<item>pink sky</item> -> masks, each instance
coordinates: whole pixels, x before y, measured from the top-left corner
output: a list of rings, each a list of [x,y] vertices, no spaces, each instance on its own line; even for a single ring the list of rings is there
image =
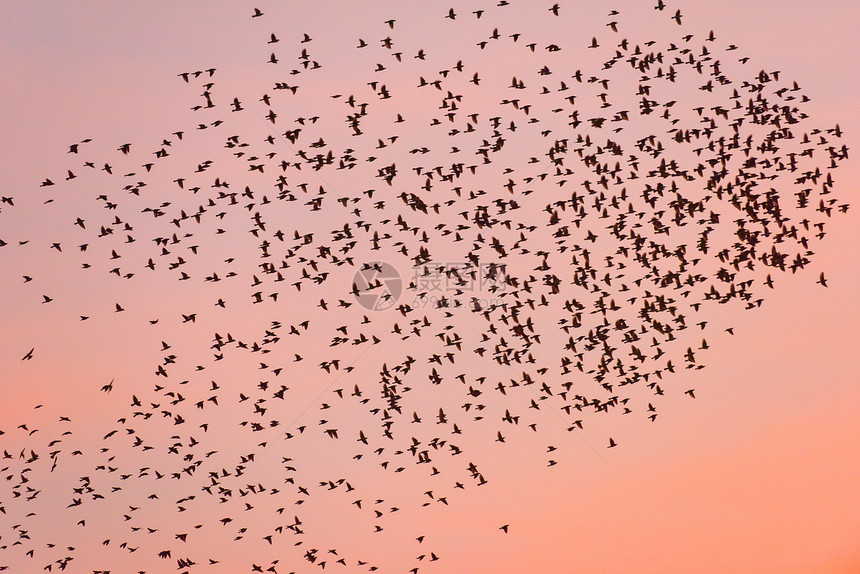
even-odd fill
[[[233,96],[250,106],[277,81],[294,82],[288,71],[303,47],[328,65],[317,82],[295,79],[328,115],[306,132],[340,129],[344,104],[328,98],[380,76],[394,91],[457,61],[457,43],[476,22],[470,11],[483,7],[494,25],[548,42],[565,35],[614,40],[605,24],[610,7],[561,2],[561,19],[522,20],[487,3],[458,4],[455,22],[444,20],[448,5],[420,9],[397,2],[375,2],[373,8],[333,1],[291,6],[257,3],[266,16],[251,20],[253,4],[196,2],[106,6],[98,2],[9,5],[0,26],[2,158],[0,195],[14,198],[15,207],[0,207],[0,331],[0,452],[40,447],[69,428],[75,432],[63,443],[89,449],[86,459],[64,455],[55,475],[40,465],[28,478],[44,492],[29,508],[0,486],[0,548],[0,564],[13,572],[37,572],[55,556],[44,544],[78,547],[72,571],[175,568],[177,562],[152,559],[161,546],[176,548],[174,535],[187,528],[195,556],[217,556],[221,564],[193,571],[243,572],[278,559],[277,572],[318,572],[300,557],[307,547],[336,548],[350,566],[328,563],[332,571],[361,572],[356,559],[370,560],[384,572],[528,572],[846,573],[860,571],[860,429],[856,421],[860,375],[856,360],[860,333],[857,183],[859,49],[855,26],[860,10],[850,2],[672,2],[661,19],[631,1],[618,4],[621,37],[676,32],[669,16],[680,7],[686,30],[700,40],[713,28],[719,44],[740,47],[719,57],[749,56],[751,69],[779,70],[812,98],[804,109],[822,130],[839,123],[852,156],[835,171],[835,194],[852,209],[829,220],[824,241],[811,243],[814,260],[802,273],[775,275],[777,286],[755,312],[730,305],[706,308],[697,319],[710,322],[703,370],[677,370],[653,424],[643,415],[591,417],[576,436],[550,410],[519,409],[524,420],[515,428],[504,425],[506,444],[494,442],[497,427],[469,425],[459,387],[443,387],[409,405],[431,423],[400,427],[428,441],[436,408],[442,405],[476,432],[457,438],[490,479],[486,486],[452,489],[470,459],[452,457],[438,463],[444,482],[412,464],[400,475],[381,472],[371,451],[383,441],[364,449],[352,436],[367,421],[328,390],[358,384],[371,397],[379,364],[425,348],[415,340],[375,347],[328,348],[334,327],[347,323],[350,336],[390,333],[391,314],[364,328],[358,307],[325,313],[315,309],[316,291],[282,286],[276,304],[247,305],[248,284],[179,282],[166,271],[168,259],[183,254],[197,280],[235,256],[235,268],[250,278],[260,242],[249,234],[249,214],[181,229],[197,234],[159,263],[160,276],[141,267],[154,249],[141,241],[124,246],[117,266],[136,275],[129,281],[111,274],[110,248],[92,237],[116,216],[134,222],[132,234],[144,240],[171,229],[140,211],[158,197],[192,213],[201,200],[178,190],[171,179],[210,158],[216,175],[264,187],[263,175],[217,170],[228,157],[221,138],[198,133],[199,84],[186,85],[176,74],[216,66],[215,91],[225,119]],[[180,481],[125,480],[122,493],[91,508],[86,530],[64,509],[80,476],[89,475],[106,488],[115,481],[92,470],[95,464],[176,468],[170,419],[128,422],[157,448],[141,455],[120,445],[100,454],[97,446],[128,410],[131,396],[168,403],[153,392],[155,366],[172,351],[181,357],[169,378],[193,402],[209,397],[209,380],[218,380],[224,408],[190,412],[195,426],[213,416],[205,443],[232,456],[255,451],[260,440],[279,443],[278,430],[253,436],[237,425],[250,411],[234,399],[263,379],[292,387],[289,402],[266,404],[283,424],[308,425],[307,436],[263,451],[247,480],[284,489],[282,457],[293,457],[300,469],[296,481],[319,490],[317,483],[347,477],[357,492],[314,496],[303,507],[251,497],[178,515],[171,504],[185,494]],[[194,525],[241,513],[247,499],[256,506],[287,506],[282,523],[301,513],[310,538],[295,552],[292,537],[272,546],[258,538],[237,544],[231,531],[207,526],[208,538],[194,539]],[[117,174],[140,169],[163,138],[179,128],[201,143],[176,148],[166,170],[136,197],[102,175],[84,177],[83,158],[66,153],[69,144],[92,137],[87,157],[114,163]],[[312,334],[287,340],[270,355],[233,355],[212,364],[211,333],[258,341],[272,319],[295,325],[304,312],[313,318]],[[140,553],[122,551],[124,508],[154,492],[161,500],[141,510],[140,523],[160,528],[152,537],[131,536]],[[374,75],[367,62],[390,60],[378,40],[397,31],[408,76]],[[337,226],[338,206],[328,198],[329,220],[288,214],[269,225],[315,230],[318,239]],[[349,194],[383,184],[325,171],[308,185]],[[265,120],[248,113],[226,127],[257,143],[270,134]],[[335,308],[354,269],[339,268],[318,292]],[[511,76],[508,69],[536,71],[527,57],[483,64],[486,78]],[[360,376],[337,379],[309,363],[338,356]],[[506,374],[467,356],[444,373],[497,374]],[[426,112],[432,91],[397,103],[414,117]],[[426,137],[444,150],[445,139],[403,128],[403,150]],[[474,97],[491,116],[503,95],[475,91]],[[286,99],[281,106],[284,122],[312,113]],[[115,212],[95,209],[100,192],[121,203]],[[15,548],[13,525],[27,523],[30,540]],[[384,25],[389,16],[416,26],[409,35]],[[238,303],[218,316],[211,304],[221,296]],[[371,509],[375,498],[385,498],[385,516],[375,522]],[[285,365],[284,376],[261,372],[259,362]],[[342,440],[332,442],[318,431],[336,423]],[[372,44],[369,58],[353,48],[360,36]],[[391,246],[364,256],[383,259],[397,256]],[[281,68],[265,62],[276,48],[285,62]],[[81,184],[63,182],[67,168],[81,174]],[[487,412],[507,408],[486,393]],[[134,152],[126,159],[115,148],[130,141]],[[465,337],[478,336],[466,322],[455,330]],[[418,48],[427,48],[429,64],[412,58]],[[218,224],[230,229],[226,240],[213,234]],[[265,41],[273,31],[282,39],[275,49]],[[79,215],[88,220],[87,233],[73,225]],[[443,24],[417,25],[427,13]],[[39,189],[46,176],[63,186]],[[580,65],[586,70],[591,53],[583,47]],[[194,325],[181,319],[191,311],[200,314]],[[93,262],[95,271],[80,271],[81,260]],[[422,494],[428,483],[436,491],[433,500]],[[33,361],[19,360],[33,346]],[[93,243],[85,256],[76,245]],[[824,271],[828,288],[815,284]],[[198,241],[199,256],[185,249]],[[98,390],[113,379],[111,394]],[[444,491],[451,505],[435,502]],[[522,158],[539,153],[523,146]],[[363,498],[362,514],[351,502]],[[608,435],[619,447],[606,449]]]

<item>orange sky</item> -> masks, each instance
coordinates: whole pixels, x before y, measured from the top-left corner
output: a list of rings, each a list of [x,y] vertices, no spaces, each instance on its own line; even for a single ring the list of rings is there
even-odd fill
[[[176,547],[175,533],[190,531],[188,552],[201,560],[217,555],[219,564],[190,571],[239,572],[277,560],[277,572],[317,572],[302,556],[307,547],[336,548],[350,566],[328,562],[333,571],[365,572],[364,559],[385,572],[544,572],[847,573],[860,571],[860,431],[856,421],[860,311],[856,287],[860,274],[854,193],[860,170],[853,155],[835,171],[835,194],[852,208],[829,221],[823,241],[811,244],[815,260],[802,273],[775,275],[777,287],[754,312],[730,305],[706,307],[696,319],[709,321],[703,370],[680,369],[663,383],[667,390],[653,424],[643,413],[589,418],[576,435],[556,410],[529,410],[530,390],[511,390],[523,420],[517,427],[474,424],[463,410],[459,372],[509,379],[520,375],[466,356],[454,366],[438,367],[453,383],[418,391],[405,410],[420,412],[429,424],[400,426],[404,443],[372,442],[366,449],[353,438],[369,422],[354,400],[338,401],[332,390],[360,385],[369,398],[382,362],[391,367],[407,352],[423,357],[427,347],[417,339],[330,350],[335,327],[349,325],[349,335],[388,336],[397,311],[362,326],[359,306],[324,313],[316,300],[348,298],[353,268],[333,268],[330,282],[298,292],[283,282],[277,302],[249,305],[248,284],[200,282],[213,268],[254,276],[259,240],[248,233],[251,209],[180,230],[142,213],[142,207],[166,200],[191,213],[201,200],[176,188],[173,178],[212,158],[214,174],[263,189],[265,176],[230,168],[221,132],[197,130],[200,84],[186,85],[176,74],[214,66],[219,108],[206,118],[230,117],[225,128],[259,143],[271,133],[264,119],[251,113],[229,116],[229,101],[238,96],[250,109],[275,81],[302,83],[301,98],[280,100],[284,123],[312,112],[295,102],[310,102],[328,114],[308,134],[342,131],[343,104],[328,96],[365,89],[368,78],[381,78],[395,91],[416,94],[396,102],[407,117],[435,114],[436,91],[411,91],[413,79],[453,65],[470,26],[497,27],[549,42],[561,37],[581,48],[558,66],[586,70],[597,58],[585,48],[592,36],[614,40],[605,24],[610,6],[560,2],[562,16],[524,19],[525,2],[514,2],[510,13],[478,0],[457,6],[457,20],[445,21],[448,6],[420,7],[390,1],[364,5],[332,1],[292,6],[257,3],[266,15],[252,20],[252,4],[195,2],[105,6],[96,2],[10,6],[0,25],[2,158],[0,196],[14,197],[15,207],[0,206],[0,346],[0,450],[42,449],[68,429],[58,470],[36,465],[29,479],[43,493],[28,506],[0,488],[0,565],[12,572],[37,572],[55,556],[45,543],[78,548],[72,571],[144,569],[173,572],[182,547],[166,562],[154,557],[161,548]],[[753,69],[777,70],[804,88],[811,125],[827,128],[839,123],[852,154],[859,145],[857,7],[847,2],[672,2],[660,18],[642,4],[621,2],[620,35],[678,34],[670,13],[682,9],[685,30],[702,39],[713,29],[721,46],[739,45],[727,55],[750,56]],[[179,430],[167,416],[126,422],[155,449],[144,454],[129,448],[131,433],[103,439],[128,412],[132,396],[170,408],[152,385],[168,384],[153,371],[168,353],[179,355],[168,380],[192,402],[205,401],[215,380],[222,405],[188,410],[189,426],[210,421],[211,431],[191,433],[226,460],[261,451],[246,480],[286,491],[283,457],[295,460],[297,482],[324,493],[318,482],[346,478],[357,490],[318,495],[295,507],[289,497],[251,497],[205,506],[200,492],[191,512],[177,514],[172,503],[186,494],[183,481],[148,477],[120,482],[124,491],[87,507],[87,528],[66,507],[81,475],[108,489],[116,480],[93,466],[176,468],[182,461],[167,452]],[[412,464],[401,473],[382,472],[372,450],[383,445],[393,467],[407,460],[390,453],[416,436],[425,442],[441,432],[432,422],[439,405],[462,422],[464,455],[438,460],[439,478]],[[141,169],[163,138],[179,128],[193,143],[177,147],[138,197],[123,192],[117,182],[79,166],[84,159],[113,163],[118,174]],[[274,319],[293,326],[307,314],[314,325],[305,337],[287,336],[271,355],[226,354],[222,363],[212,363],[212,333],[259,341]],[[263,379],[290,387],[290,400],[265,404],[283,425],[255,434],[238,423],[252,415],[238,393],[253,394]],[[287,506],[282,523],[301,513],[308,539],[296,552],[291,537],[271,546],[257,536],[256,526],[276,524],[267,507]],[[534,60],[510,51],[505,61],[470,51],[487,84],[523,70],[535,75]],[[286,210],[270,225],[314,231],[318,240],[340,225],[334,198],[322,218]],[[307,174],[309,185],[347,196],[384,183],[342,173]],[[115,264],[108,244],[93,237],[116,216],[132,222],[137,242],[124,245]],[[189,229],[196,233],[150,273],[142,266],[154,250],[149,238]],[[326,66],[315,82],[288,74],[296,55],[305,47]],[[143,500],[133,523],[158,527],[158,534],[129,536],[137,555],[117,547],[126,535],[122,514]],[[378,40],[391,33],[401,43],[406,74],[398,76]],[[435,132],[402,128],[402,150],[426,140],[443,149],[451,145]],[[475,89],[468,96],[488,116],[498,113],[498,101],[511,94]],[[217,519],[250,515],[248,539],[240,543]],[[477,461],[489,483],[456,490],[472,460]],[[183,254],[196,281],[177,282],[167,262]],[[317,363],[339,356],[355,375],[326,374]],[[525,135],[511,139],[512,158],[538,155]],[[464,338],[478,337],[482,324],[468,318],[455,325]],[[398,257],[389,244],[377,252],[362,247],[366,260]],[[104,192],[120,205],[113,211],[98,210],[94,198]],[[91,137],[86,158],[66,153],[70,144]],[[508,405],[486,391],[487,413],[500,414]],[[0,461],[1,477],[16,473],[21,461]],[[383,23],[390,17],[413,26],[408,34]],[[13,547],[19,524],[27,524],[29,540]],[[222,315],[211,310],[220,296],[232,304]],[[333,442],[320,431],[335,424],[342,438]],[[109,273],[114,264],[136,275],[128,280]],[[283,54],[281,67],[265,64],[274,49]],[[383,517],[371,515],[376,498],[385,498]],[[283,375],[261,369],[259,363],[284,365]],[[78,172],[81,182],[63,182],[67,168]],[[363,53],[354,48],[358,37],[374,43]],[[427,49],[429,63],[412,58],[418,48]],[[276,48],[265,43],[273,31],[282,39]],[[206,538],[194,538],[197,523],[205,523]],[[484,21],[470,15],[478,7],[489,11]],[[392,68],[373,76],[376,60]],[[87,231],[73,225],[80,214],[87,219]],[[498,427],[507,434],[504,445],[494,441]],[[133,141],[128,158],[115,148]],[[61,185],[40,189],[47,176]],[[652,400],[637,390],[632,403]],[[403,151],[402,164],[420,161]],[[110,395],[98,390],[114,379]],[[33,346],[33,361],[19,360]],[[699,345],[699,332],[683,345]],[[828,288],[815,284],[822,271]],[[194,324],[181,318],[196,311]]]

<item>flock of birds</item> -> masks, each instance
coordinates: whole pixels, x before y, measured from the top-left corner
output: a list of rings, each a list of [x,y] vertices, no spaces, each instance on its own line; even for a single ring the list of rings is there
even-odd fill
[[[658,1],[653,14],[677,27],[677,36],[638,40],[625,34],[623,15],[613,9],[597,34],[554,42],[496,25],[514,3],[503,0],[474,11],[428,7],[438,39],[452,34],[470,46],[456,61],[440,61],[441,45],[410,50],[415,22],[390,19],[352,41],[368,71],[354,69],[320,102],[328,63],[311,32],[289,32],[263,8],[249,14],[266,46],[258,64],[282,78],[253,98],[220,94],[216,67],[178,74],[199,95],[189,128],[177,129],[152,149],[124,142],[108,157],[95,157],[89,138],[68,146],[70,167],[41,181],[42,209],[63,201],[62,189],[81,189],[75,205],[93,208],[64,222],[80,241],[0,236],[0,257],[29,245],[72,260],[110,295],[126,284],[191,285],[181,316],[154,316],[139,328],[163,335],[148,381],[133,383],[121,372],[98,386],[107,402],[125,393],[124,415],[94,444],[76,444],[74,412],[44,432],[25,420],[3,422],[0,436],[0,571],[79,571],[82,552],[99,572],[161,571],[167,561],[179,572],[218,571],[227,556],[242,555],[249,572],[379,570],[381,557],[349,557],[325,525],[309,525],[303,510],[315,503],[372,534],[386,531],[401,511],[387,488],[346,474],[353,468],[401,480],[421,496],[414,506],[439,508],[494,479],[481,466],[482,451],[522,434],[536,437],[559,420],[572,437],[601,417],[628,416],[656,421],[663,393],[697,396],[684,382],[684,370],[702,368],[713,311],[723,305],[758,308],[780,274],[806,269],[830,217],[849,209],[834,196],[833,169],[849,156],[839,127],[809,127],[803,90],[776,71],[754,71],[733,46],[721,47],[713,33],[700,37],[685,32],[683,15]],[[80,309],[79,321],[110,320],[143,303],[139,295]],[[423,571],[443,559],[419,531],[408,572]],[[566,16],[564,4],[530,7],[547,28]],[[43,533],[45,515],[75,530],[76,545],[63,543],[66,531]],[[40,345],[28,343],[13,360],[39,361]],[[3,197],[0,220],[18,217],[15,197]],[[34,302],[47,307],[67,293],[32,292]],[[187,359],[177,348],[201,343],[207,355]],[[176,162],[174,156],[198,152],[223,158]],[[557,444],[546,445],[547,467],[557,466]],[[596,57],[590,69],[576,69],[580,53]],[[607,434],[595,452],[624,444]],[[244,374],[240,383],[223,374],[227,364]],[[256,335],[233,335],[259,319]],[[490,57],[511,66],[474,67]],[[23,275],[20,289],[30,289],[33,276]],[[179,324],[185,341],[170,340]],[[303,381],[299,368],[319,373]],[[217,153],[200,142],[219,141]]]

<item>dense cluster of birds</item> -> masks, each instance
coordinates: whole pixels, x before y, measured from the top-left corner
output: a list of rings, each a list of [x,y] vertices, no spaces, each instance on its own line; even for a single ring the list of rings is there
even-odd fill
[[[663,393],[697,395],[684,384],[684,370],[702,368],[710,310],[723,305],[758,308],[780,274],[806,269],[829,218],[849,208],[835,197],[832,170],[848,157],[840,128],[809,127],[802,88],[776,71],[759,71],[714,37],[686,33],[682,13],[657,2],[652,15],[675,26],[676,36],[638,40],[625,34],[622,14],[613,9],[597,32],[550,41],[551,25],[569,16],[563,4],[528,6],[548,30],[538,38],[496,25],[514,5],[504,0],[474,11],[424,7],[438,43],[413,50],[416,21],[390,19],[349,40],[367,69],[337,70],[338,84],[323,74],[334,65],[309,32],[294,32],[256,7],[249,15],[266,46],[258,64],[280,78],[254,98],[218,93],[219,68],[182,72],[178,82],[200,93],[188,127],[175,130],[150,150],[133,141],[97,158],[90,138],[68,146],[69,167],[46,177],[37,190],[43,210],[70,200],[60,189],[77,190],[67,226],[80,241],[0,236],[0,257],[29,246],[78,262],[109,299],[128,285],[190,285],[180,313],[166,310],[138,327],[160,339],[149,381],[130,382],[121,371],[97,385],[106,401],[128,400],[123,416],[94,444],[76,444],[74,412],[44,432],[23,418],[0,429],[0,571],[79,570],[81,552],[101,572],[170,567],[182,572],[219,571],[227,556],[242,555],[248,572],[378,570],[380,556],[347,556],[330,524],[310,524],[303,511],[314,504],[368,532],[385,532],[401,508],[389,483],[350,478],[351,468],[400,480],[421,497],[401,499],[417,507],[444,506],[493,479],[481,467],[482,451],[517,435],[539,436],[544,426],[559,423],[573,436],[601,418],[622,415],[655,421]],[[79,321],[112,320],[145,303],[137,293],[102,304],[81,301]],[[409,572],[445,561],[419,531]],[[45,516],[72,529],[88,548],[62,543],[67,531],[43,532]],[[459,59],[443,62],[443,36],[466,45]],[[32,293],[40,307],[74,295],[56,291]],[[2,197],[0,218],[19,218],[15,197]],[[39,344],[25,344],[13,360],[39,361]],[[556,444],[546,445],[547,467],[556,466]],[[205,353],[180,353],[182,345],[202,345]],[[595,452],[620,444],[607,434]],[[24,275],[21,290],[39,283]]]

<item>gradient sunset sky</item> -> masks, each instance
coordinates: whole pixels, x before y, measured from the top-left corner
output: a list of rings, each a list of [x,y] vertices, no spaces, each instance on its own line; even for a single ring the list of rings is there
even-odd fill
[[[385,573],[860,573],[860,221],[855,201],[860,169],[860,5],[848,1],[668,2],[662,13],[647,2],[8,2],[0,19],[0,566],[9,572],[38,572],[73,545],[75,556],[67,571],[177,571],[176,560],[186,546],[198,562],[189,572],[250,572],[252,563],[278,572],[320,572],[302,556],[311,547],[328,554],[327,572],[367,572],[368,563]],[[693,34],[696,46],[714,30],[713,54],[727,62],[749,56],[747,76],[780,70],[780,82],[802,87],[809,125],[826,130],[838,124],[850,153],[832,176],[847,213],[833,214],[822,240],[811,243],[812,263],[797,273],[774,273],[775,289],[766,291],[760,308],[746,310],[740,304],[703,307],[685,347],[707,337],[706,369],[680,369],[666,380],[658,417],[652,422],[640,411],[629,416],[592,416],[576,434],[557,410],[528,410],[531,397],[524,389],[518,407],[523,419],[516,427],[472,425],[462,412],[462,387],[422,388],[407,410],[420,412],[432,426],[438,408],[464,418],[461,442],[472,458],[438,463],[445,485],[410,465],[402,473],[383,472],[372,451],[354,440],[367,415],[332,393],[342,387],[348,396],[355,384],[372,397],[375,376],[405,355],[427,352],[418,339],[330,351],[331,336],[341,324],[350,332],[383,336],[398,317],[336,304],[349,299],[353,269],[332,269],[333,279],[298,292],[285,281],[277,299],[253,306],[247,296],[257,288],[201,279],[214,268],[235,269],[245,280],[258,273],[259,239],[248,232],[252,208],[206,223],[180,247],[194,280],[178,282],[166,255],[156,273],[145,269],[155,237],[185,231],[141,212],[141,207],[168,202],[190,214],[202,202],[173,181],[210,158],[215,163],[208,174],[232,181],[241,194],[244,177],[262,194],[277,195],[260,175],[230,165],[222,140],[233,133],[258,144],[274,132],[258,99],[273,83],[301,84],[296,100],[279,99],[276,134],[295,118],[319,113],[319,122],[304,128],[315,137],[343,130],[343,99],[383,77],[393,92],[460,60],[493,78],[537,72],[529,55],[456,52],[478,26],[486,34],[495,26],[541,43],[568,42],[560,69],[594,70],[593,36],[603,43]],[[139,477],[142,468],[182,470],[169,451],[177,431],[168,416],[117,423],[135,398],[169,409],[169,399],[152,389],[166,381],[153,370],[169,354],[178,356],[169,379],[191,403],[208,399],[210,381],[218,381],[221,405],[187,411],[195,426],[208,421],[204,450],[218,449],[226,459],[258,453],[247,469],[247,484],[293,488],[283,481],[288,458],[313,495],[296,507],[257,496],[208,505],[181,480]],[[291,387],[289,401],[265,403],[283,426],[250,435],[248,406],[239,395],[256,395],[261,377]],[[212,362],[212,333],[259,341],[280,320],[282,341],[270,355],[227,355],[223,363]],[[325,187],[331,197],[385,185],[379,179],[306,170],[310,188]],[[318,240],[341,225],[335,198],[318,218],[284,211],[282,229],[313,229]],[[276,538],[274,545],[253,533],[283,506],[282,525],[301,514],[307,541]],[[106,499],[87,506],[87,524],[67,508],[84,475],[106,491]],[[11,494],[23,468],[22,450],[48,453],[58,437],[64,452],[54,472],[46,453],[26,474],[33,491]],[[423,140],[444,150],[451,146],[435,132],[401,127],[403,165],[419,160],[405,150]],[[186,84],[177,74],[214,68],[216,110],[195,112],[208,73]],[[466,352],[456,371],[489,378],[506,372]],[[317,80],[289,74],[303,48],[323,65]],[[510,93],[477,89],[469,95],[489,117]],[[391,101],[408,118],[430,114],[425,94]],[[173,138],[168,171],[142,170],[164,138]],[[477,459],[488,484],[451,489]],[[403,45],[403,77],[379,40],[389,35]],[[219,528],[227,514],[249,520],[248,539],[236,540],[235,529]],[[115,217],[134,222],[130,230],[117,225],[112,247],[95,237]],[[135,473],[111,494],[112,477],[94,469],[98,464]],[[397,258],[396,248],[359,246],[366,261]],[[353,374],[325,373],[318,364],[338,354]],[[538,152],[512,134],[511,144],[523,165]],[[505,412],[507,398],[486,391],[487,413]],[[126,425],[156,448],[138,456]],[[357,491],[325,494],[328,483],[344,477]],[[699,94],[679,88],[677,107],[694,108]],[[287,336],[289,327],[310,316],[313,328],[302,336]],[[478,341],[480,324],[463,320],[455,330]],[[192,493],[199,498],[182,514],[174,502]],[[128,523],[159,531],[127,538]],[[296,151],[283,138],[270,148],[286,156]],[[336,425],[342,431],[338,442],[319,432]],[[224,125],[197,130],[203,115]],[[105,194],[118,208],[105,210],[97,196]],[[122,186],[146,180],[136,196]],[[158,550],[174,548],[171,561],[157,558]],[[248,110],[230,115],[236,96]],[[408,211],[391,200],[391,218]],[[216,313],[213,303],[222,296],[230,305]],[[334,310],[326,312],[316,306],[324,297]],[[506,433],[506,443],[495,441],[497,428]],[[355,49],[360,37],[370,44],[365,51]]]

